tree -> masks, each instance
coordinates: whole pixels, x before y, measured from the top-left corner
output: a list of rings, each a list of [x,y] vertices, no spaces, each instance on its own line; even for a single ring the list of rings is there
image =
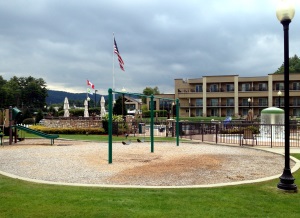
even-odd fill
[[[119,96],[114,105],[113,110],[113,114],[116,115],[123,115],[125,116],[127,114],[126,109],[124,104],[123,106],[123,97],[121,96]],[[122,111],[122,107],[123,109],[123,114]]]
[[[300,71],[300,58],[296,55],[293,56],[295,57],[290,57],[289,60],[289,72],[292,73],[299,73]],[[273,73],[275,74],[283,74],[284,72],[284,62],[278,69],[278,70]]]
[[[45,82],[42,78],[36,79],[30,76],[28,77],[21,77],[19,78],[15,76],[8,81],[4,80],[0,75],[0,97],[1,95],[0,106],[2,108],[7,108],[10,106],[22,107],[39,108],[43,108],[46,103],[47,91]]]
[[[41,122],[39,121],[41,120],[45,117],[43,117],[43,113],[41,109],[39,109],[37,115],[36,113],[36,117],[35,122],[37,123]]]
[[[143,90],[143,94],[149,96],[153,94],[154,95],[160,94],[160,92],[157,86],[153,88],[149,87],[147,87]],[[143,97],[142,100],[145,105],[146,102],[146,97]]]

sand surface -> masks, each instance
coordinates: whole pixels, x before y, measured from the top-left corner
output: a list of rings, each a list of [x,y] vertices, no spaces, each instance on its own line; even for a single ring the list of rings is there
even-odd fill
[[[40,139],[27,139],[12,145],[5,145],[0,148],[0,170],[8,173],[27,178],[55,182],[90,184],[125,185],[152,186],[176,186],[199,185],[214,184],[257,179],[277,175],[282,173],[284,161],[284,157],[280,155],[244,147],[220,145],[215,145],[199,143],[182,143],[178,146],[174,143],[154,142],[154,153],[151,152],[150,142],[141,143],[133,142],[129,145],[124,145],[121,143],[113,143],[113,163],[108,165],[108,143],[77,141],[55,140],[55,145],[50,145],[50,140]],[[292,168],[295,162],[291,162]]]

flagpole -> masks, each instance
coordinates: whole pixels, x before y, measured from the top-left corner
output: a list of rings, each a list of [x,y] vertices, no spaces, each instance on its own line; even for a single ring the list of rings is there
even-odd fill
[[[115,63],[114,59],[115,55],[114,54],[114,31],[113,33],[113,44],[112,42],[113,46],[113,50],[112,54],[113,58],[113,91],[115,91],[115,72],[114,61]],[[113,104],[115,104],[115,92],[113,92]]]

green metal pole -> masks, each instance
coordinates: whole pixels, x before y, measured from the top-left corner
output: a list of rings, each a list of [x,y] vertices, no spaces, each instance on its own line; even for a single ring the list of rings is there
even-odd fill
[[[154,98],[153,93],[150,98],[151,99],[150,104],[151,109],[150,114],[151,114],[150,129],[151,146],[151,151],[153,154],[154,150]]]
[[[108,91],[109,96],[108,97],[109,104],[107,105],[109,106],[108,109],[109,109],[108,111],[109,115],[108,118],[108,145],[109,143],[108,148],[108,162],[109,164],[112,163],[112,113],[113,109],[112,102],[112,90],[113,89],[109,88]]]
[[[176,136],[177,146],[179,146],[179,100],[177,97],[176,102]]]

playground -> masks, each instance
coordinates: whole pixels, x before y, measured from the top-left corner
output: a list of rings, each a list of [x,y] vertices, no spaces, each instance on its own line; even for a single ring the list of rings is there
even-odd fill
[[[150,142],[139,143],[134,142],[126,146],[119,142],[113,144],[113,156],[114,160],[113,164],[108,164],[108,154],[107,143],[65,140],[57,139],[54,145],[50,145],[48,139],[27,139],[16,144],[1,147],[0,158],[0,170],[6,175],[32,181],[51,183],[78,185],[120,186],[139,187],[145,186],[152,187],[170,187],[205,186],[212,185],[242,183],[253,182],[268,177],[278,178],[281,174],[284,157],[281,155],[260,150],[246,147],[206,144],[200,143],[183,143],[177,147],[175,143],[165,142],[155,142],[155,152],[150,152]],[[295,166],[295,162],[291,160],[291,167]]]

